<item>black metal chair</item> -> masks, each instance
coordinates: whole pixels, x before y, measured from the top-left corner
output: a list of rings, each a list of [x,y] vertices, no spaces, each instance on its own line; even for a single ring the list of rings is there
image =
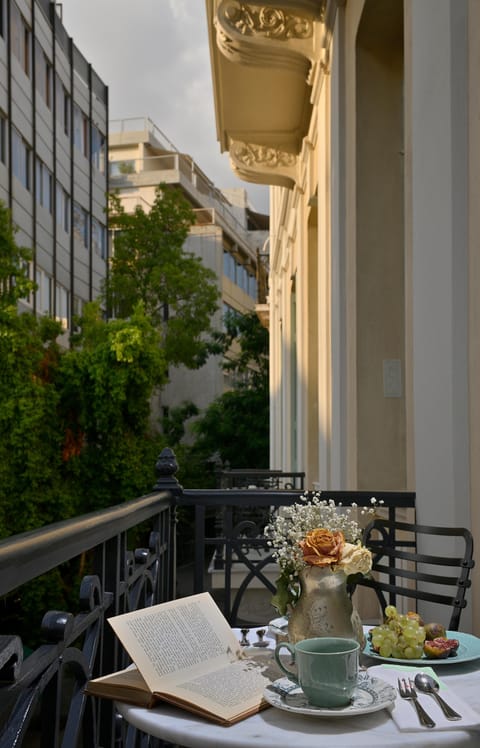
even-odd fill
[[[466,591],[471,585],[470,572],[474,566],[473,553],[473,538],[469,530],[464,528],[427,526],[378,518],[371,521],[365,528],[363,534],[363,543],[372,551],[373,557],[372,577],[363,578],[358,584],[372,588],[375,592],[383,612],[388,604],[397,606],[398,598],[406,598],[448,606],[451,610],[447,629],[457,632],[462,610],[467,606]],[[417,553],[417,540],[429,537],[429,554]],[[455,540],[455,552],[460,555],[446,556],[446,538]]]

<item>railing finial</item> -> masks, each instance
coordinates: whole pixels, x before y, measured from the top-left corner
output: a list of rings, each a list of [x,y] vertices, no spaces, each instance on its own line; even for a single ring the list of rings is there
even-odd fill
[[[158,458],[155,467],[157,475],[157,480],[153,490],[172,490],[181,491],[182,489],[175,476],[178,469],[178,465],[175,454],[169,447],[163,449]]]

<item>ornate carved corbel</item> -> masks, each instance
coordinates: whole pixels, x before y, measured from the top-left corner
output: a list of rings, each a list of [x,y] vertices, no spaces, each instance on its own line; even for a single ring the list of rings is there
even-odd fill
[[[276,185],[291,188],[295,185],[297,159],[295,155],[272,147],[237,141],[232,141],[229,149],[232,168],[242,180],[271,185]]]
[[[247,65],[280,67],[300,71],[303,76],[307,74],[314,56],[314,20],[320,20],[322,3],[306,1],[302,2],[276,2],[265,0],[260,4],[235,0],[220,0],[216,9],[215,23],[217,35],[217,45],[221,52],[232,61]]]

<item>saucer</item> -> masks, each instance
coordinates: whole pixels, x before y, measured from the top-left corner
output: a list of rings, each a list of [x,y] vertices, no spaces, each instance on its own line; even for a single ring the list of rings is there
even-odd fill
[[[309,703],[307,698],[300,688],[287,678],[281,678],[266,687],[264,691],[264,698],[270,705],[285,711],[316,717],[342,717],[355,716],[390,708],[394,703],[396,696],[396,691],[390,684],[378,678],[366,676],[361,679],[355,689],[351,703],[345,706],[328,708],[315,706]]]

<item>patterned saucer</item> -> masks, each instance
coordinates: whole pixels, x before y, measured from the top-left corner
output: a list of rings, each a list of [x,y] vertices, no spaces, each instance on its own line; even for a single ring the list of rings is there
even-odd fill
[[[351,703],[345,706],[332,708],[319,707],[311,705],[302,690],[295,684],[287,678],[280,678],[265,688],[264,697],[269,704],[284,711],[317,717],[344,717],[361,715],[392,707],[396,697],[396,691],[392,686],[379,678],[363,676],[359,680],[354,692]]]

